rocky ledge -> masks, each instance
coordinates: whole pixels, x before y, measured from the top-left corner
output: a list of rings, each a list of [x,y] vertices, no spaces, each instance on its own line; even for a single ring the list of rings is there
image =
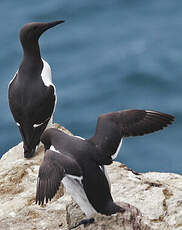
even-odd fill
[[[112,216],[95,215],[95,223],[88,226],[85,229],[90,230],[141,230],[155,229],[160,230],[182,230],[182,176],[171,173],[158,173],[154,172],[144,173],[137,173],[129,169],[124,165],[116,161],[111,165],[106,167],[110,178],[113,198],[119,205],[126,208],[125,214],[116,214]],[[0,160],[0,230],[65,230],[76,223],[81,220],[84,216],[80,209],[77,205],[66,192],[62,185],[53,200],[46,205],[42,206],[35,205],[35,197],[37,176],[39,167],[44,153],[43,146],[40,146],[34,158],[28,160],[23,158],[23,152],[22,143],[9,150]],[[54,127],[64,130],[68,133],[70,132],[55,123]],[[75,229],[84,229],[81,225]]]

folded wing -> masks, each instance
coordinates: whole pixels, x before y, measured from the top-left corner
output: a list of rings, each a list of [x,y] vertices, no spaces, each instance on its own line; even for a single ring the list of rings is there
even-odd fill
[[[76,161],[72,158],[69,155],[49,150],[47,150],[41,165],[39,169],[39,173],[37,183],[36,199],[36,203],[40,204],[44,204],[44,200],[47,204],[48,200],[51,200],[56,193],[59,188],[61,181],[66,174],[79,177],[81,176],[81,170]]]

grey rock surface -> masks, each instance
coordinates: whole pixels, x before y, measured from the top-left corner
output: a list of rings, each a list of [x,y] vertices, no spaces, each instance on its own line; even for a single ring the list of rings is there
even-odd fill
[[[114,162],[113,164],[107,167],[108,174],[111,182],[111,188],[114,201],[126,209],[124,214],[119,213],[112,216],[95,215],[95,223],[88,226],[85,229],[90,230],[140,230],[147,230],[151,229],[162,230],[182,230],[182,176],[171,173],[159,173],[155,172],[143,173],[137,173],[129,169],[124,165],[118,162]],[[0,161],[0,230],[65,230],[85,217],[79,207],[65,191],[62,185],[53,200],[44,206],[35,205],[36,184],[39,167],[44,154],[44,150],[42,145],[40,145],[36,154],[32,159],[24,159],[23,154],[22,142],[3,155]],[[70,132],[57,124],[54,124],[54,127],[61,129],[70,134]],[[84,229],[82,225],[75,229]]]

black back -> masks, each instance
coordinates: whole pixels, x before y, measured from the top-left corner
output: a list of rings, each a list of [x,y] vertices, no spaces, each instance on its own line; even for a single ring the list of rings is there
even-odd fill
[[[120,209],[113,201],[110,191],[110,187],[107,179],[103,170],[99,166],[99,162],[95,161],[98,157],[98,153],[94,145],[88,142],[90,141],[80,139],[76,137],[68,135],[63,132],[53,128],[46,130],[41,137],[41,141],[47,149],[53,144],[54,148],[62,153],[69,153],[76,161],[81,169],[83,177],[82,181],[84,190],[89,201],[97,212],[104,214],[109,215],[116,212],[120,210]]]

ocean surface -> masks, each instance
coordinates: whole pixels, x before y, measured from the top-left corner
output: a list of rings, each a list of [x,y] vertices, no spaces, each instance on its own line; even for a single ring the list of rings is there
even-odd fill
[[[19,40],[19,30],[24,24],[35,21],[48,21],[64,19],[65,23],[52,28],[41,36],[40,43],[42,57],[49,63],[52,69],[53,79],[57,89],[58,101],[54,117],[54,121],[64,126],[76,135],[88,138],[94,134],[97,118],[102,113],[132,108],[156,110],[172,114],[177,118],[172,126],[162,131],[141,137],[126,138],[123,142],[123,146],[117,159],[135,170],[140,172],[155,171],[182,173],[182,37],[182,1],[176,0],[156,0],[152,1],[146,0],[135,1],[119,0],[88,1],[84,0],[42,0],[20,1],[1,0],[0,15],[0,73],[1,77],[0,88],[0,156],[21,141],[20,135],[9,109],[7,95],[8,83],[13,77],[21,61],[22,51]]]

